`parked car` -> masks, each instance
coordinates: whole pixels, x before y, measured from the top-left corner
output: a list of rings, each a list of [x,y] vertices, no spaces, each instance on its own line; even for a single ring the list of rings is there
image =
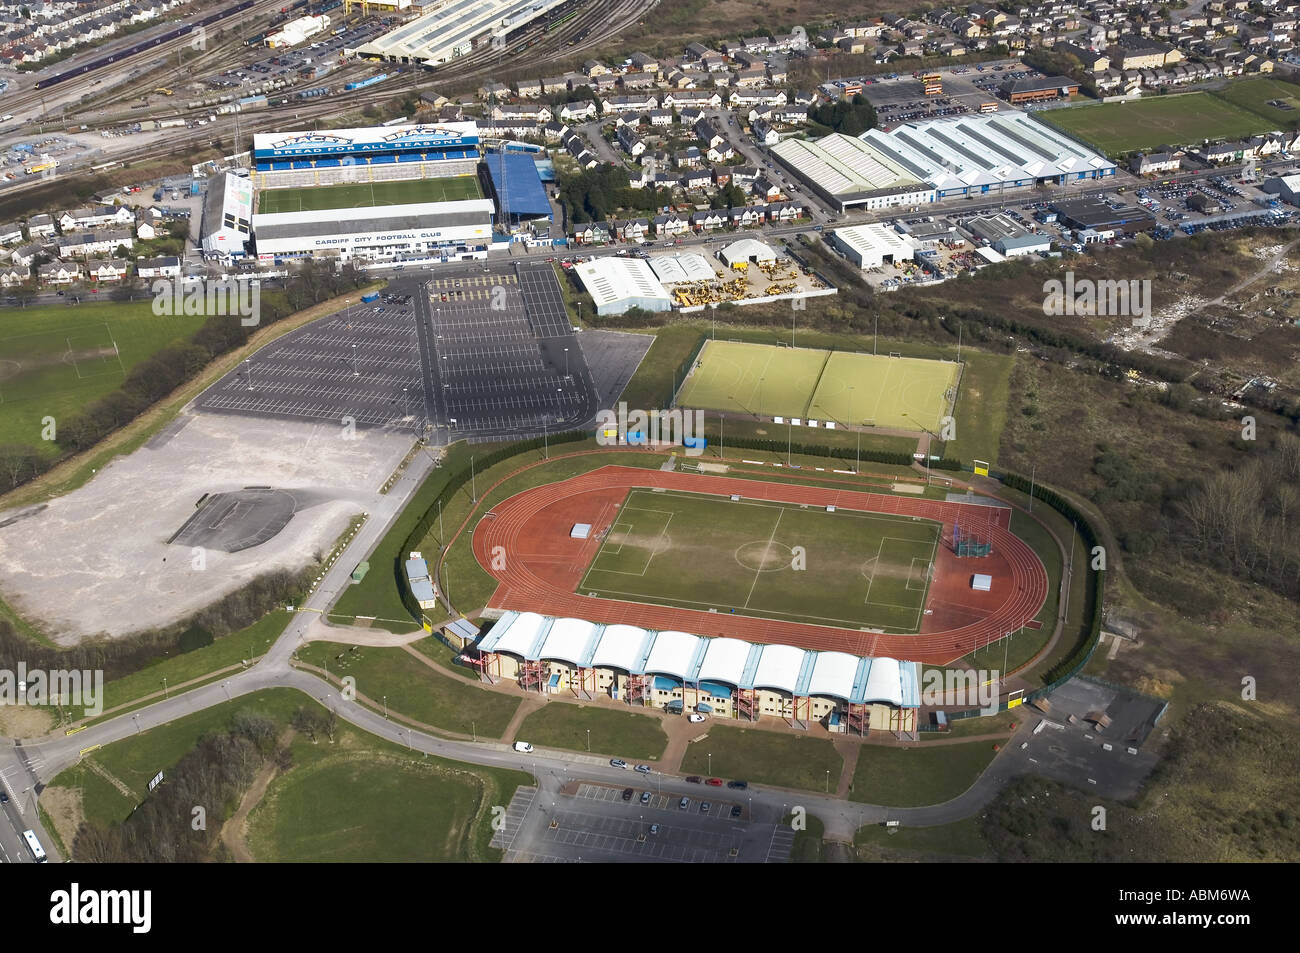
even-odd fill
[[[702,783],[702,778],[699,776],[689,776],[685,778],[686,782],[691,783],[695,783],[697,784]]]
[[[700,723],[705,721],[706,717],[701,714],[690,714],[688,717],[688,722],[693,723]]]
[[[708,814],[711,806],[710,802],[705,801],[701,802],[700,809],[700,814]]]
[[[513,746],[515,751],[527,753],[533,751],[533,747],[531,743],[516,741]]]
[[[715,787],[720,787],[724,784],[722,780],[718,778],[711,778],[706,781],[707,785]]]
[[[651,792],[646,791],[641,794],[640,801],[641,804],[645,804],[649,802],[651,798]]]
[[[643,764],[639,764],[635,766],[634,770],[639,773],[646,774],[652,773],[652,770],[650,766]]]
[[[688,809],[690,804],[690,798],[684,796],[679,799],[679,809],[682,810]]]
[[[733,780],[728,782],[727,787],[735,789],[747,789],[748,785],[748,782],[744,780]]]
[[[734,805],[731,809],[730,816],[733,818],[737,818],[741,817],[742,809],[740,805]]]
[[[635,791],[631,788],[625,788],[622,794],[622,800],[626,801],[630,801]]]
[[[609,763],[613,767],[626,769],[628,766],[626,762],[622,760],[618,759],[611,759]]]

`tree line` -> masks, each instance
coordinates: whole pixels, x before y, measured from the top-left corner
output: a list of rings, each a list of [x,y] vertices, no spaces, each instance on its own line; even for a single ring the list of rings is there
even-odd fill
[[[225,729],[202,736],[194,747],[166,772],[165,778],[123,822],[104,828],[89,820],[83,822],[74,839],[72,851],[75,860],[90,863],[198,863],[211,860],[223,821],[232,814],[261,768],[273,759],[283,771],[293,764],[289,750],[278,746],[278,726],[269,716],[244,708],[235,713]]]

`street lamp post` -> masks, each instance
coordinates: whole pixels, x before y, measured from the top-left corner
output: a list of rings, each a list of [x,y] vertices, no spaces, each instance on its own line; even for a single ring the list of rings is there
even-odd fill
[[[388,713],[386,701],[386,695],[383,696],[384,714],[385,720],[389,719],[388,718]]]
[[[164,689],[165,699],[168,697],[168,693],[167,678],[163,676]]]
[[[472,503],[476,504],[477,500],[476,491],[476,475],[474,465],[474,457],[472,454],[471,459],[472,489]]]
[[[587,741],[587,751],[590,752],[590,729],[586,729]]]

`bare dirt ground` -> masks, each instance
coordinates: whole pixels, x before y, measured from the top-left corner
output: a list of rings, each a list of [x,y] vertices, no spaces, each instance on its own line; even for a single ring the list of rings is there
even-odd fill
[[[33,738],[42,736],[54,729],[56,719],[53,708],[45,707],[37,707],[25,705],[0,705],[0,736],[8,738]]]
[[[143,448],[110,464],[85,486],[0,528],[0,597],[60,644],[68,645],[98,634],[117,636],[177,621],[273,569],[300,569],[328,550],[354,514],[369,511],[380,498],[378,491],[409,450],[412,440],[406,435],[357,430],[355,439],[345,439],[337,426],[186,413]],[[167,544],[205,494],[238,490],[251,485],[309,492],[314,504],[297,512],[282,531],[262,544],[232,554]],[[0,512],[0,524],[18,511]]]
[[[66,848],[70,851],[75,840],[77,832],[84,821],[81,789],[50,786],[43,791],[40,798],[40,804],[51,821],[59,837]]]

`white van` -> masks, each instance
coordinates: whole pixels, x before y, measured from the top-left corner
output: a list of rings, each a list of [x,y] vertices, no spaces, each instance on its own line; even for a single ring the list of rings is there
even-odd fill
[[[517,741],[513,746],[515,751],[527,753],[533,751],[533,747],[530,743]]]

